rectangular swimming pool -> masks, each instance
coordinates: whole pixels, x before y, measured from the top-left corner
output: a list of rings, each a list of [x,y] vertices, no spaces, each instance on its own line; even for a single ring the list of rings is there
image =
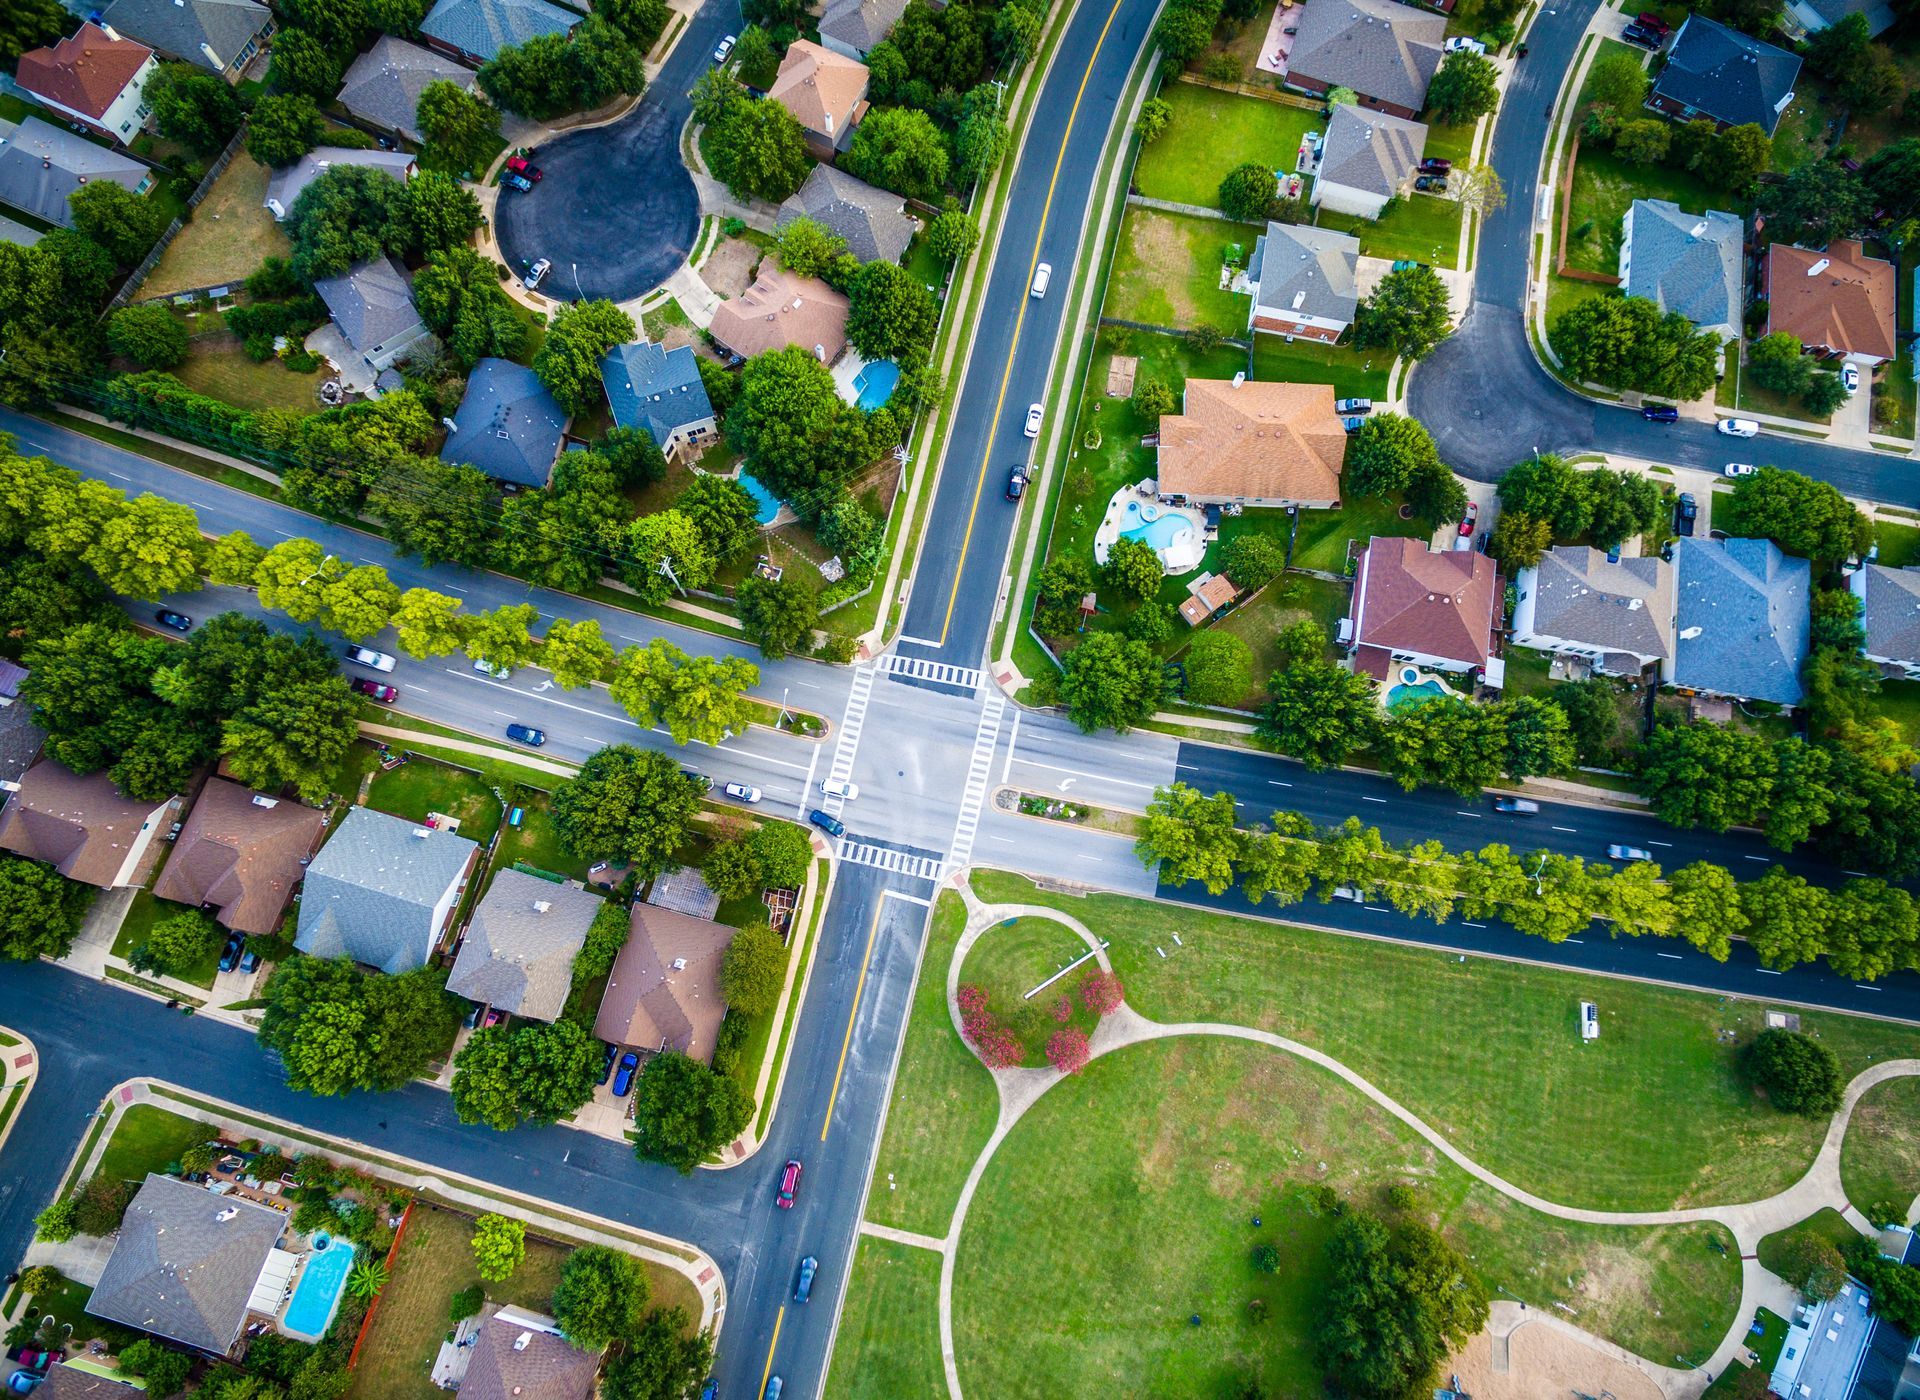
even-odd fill
[[[281,1320],[282,1329],[289,1334],[307,1341],[319,1341],[332,1321],[354,1260],[355,1248],[349,1241],[317,1235],[314,1250],[307,1257]]]

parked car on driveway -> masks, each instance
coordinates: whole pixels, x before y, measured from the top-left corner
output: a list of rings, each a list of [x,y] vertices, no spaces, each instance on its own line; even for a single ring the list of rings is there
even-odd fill
[[[1679,417],[1677,407],[1663,404],[1649,404],[1642,407],[1640,411],[1644,420],[1652,422],[1667,423],[1677,422]]]
[[[1668,35],[1671,28],[1667,21],[1657,13],[1649,11],[1643,11],[1638,14],[1633,22],[1643,28],[1662,36]]]
[[[351,690],[381,703],[392,704],[397,700],[398,694],[397,687],[368,678],[356,678],[349,682]]]
[[[509,172],[503,174],[500,182],[503,187],[522,192],[531,192],[534,183],[525,176],[515,173]]]
[[[1422,159],[1418,167],[1419,174],[1448,174],[1451,169],[1451,159],[1442,157],[1429,157]]]
[[[639,1064],[637,1053],[630,1050],[621,1055],[613,1081],[612,1089],[615,1096],[623,1098],[630,1092],[634,1076]]]
[[[1843,365],[1840,371],[1840,377],[1844,388],[1849,396],[1857,394],[1860,387],[1861,380],[1858,368],[1855,364],[1850,363]]]
[[[1358,432],[1364,426],[1366,419],[1362,416],[1351,415],[1340,418],[1341,424],[1345,432],[1350,434]]]
[[[1678,534],[1690,538],[1694,533],[1697,514],[1697,503],[1691,492],[1681,492],[1676,503],[1676,526]]]
[[[1471,536],[1475,528],[1479,507],[1477,502],[1469,501],[1464,516],[1459,525],[1457,531],[1458,535],[1464,537]]]
[[[1664,36],[1636,23],[1627,25],[1621,37],[1630,43],[1653,50],[1658,50],[1664,42]]]
[[[1484,56],[1487,51],[1486,45],[1477,39],[1464,36],[1455,36],[1446,40],[1443,47],[1446,53],[1469,52]]]
[[[1337,414],[1344,415],[1364,415],[1369,414],[1373,406],[1370,398],[1347,398],[1336,400],[1335,409]]]
[[[154,613],[155,621],[160,625],[182,633],[188,632],[192,625],[192,617],[172,610],[162,609]]]
[[[244,951],[244,937],[236,933],[229,936],[218,963],[218,971],[229,972],[235,970]]]
[[[1414,182],[1416,191],[1437,194],[1443,194],[1447,192],[1448,186],[1447,179],[1440,175],[1419,175]]]
[[[543,172],[524,157],[517,155],[508,159],[505,167],[508,172],[521,176],[530,181],[537,182],[543,178]]]
[[[383,672],[390,672],[395,668],[396,662],[392,656],[372,649],[356,645],[350,645],[345,648],[345,658],[351,662]]]
[[[1758,421],[1738,418],[1729,418],[1720,421],[1717,425],[1717,431],[1724,435],[1746,438],[1756,437],[1759,431]]]

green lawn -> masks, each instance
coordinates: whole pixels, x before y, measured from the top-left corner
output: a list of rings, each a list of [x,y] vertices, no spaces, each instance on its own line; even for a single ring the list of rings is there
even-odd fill
[[[1890,568],[1902,568],[1920,561],[1920,527],[1900,524],[1885,520],[1875,520],[1874,525],[1874,542],[1878,547],[1877,563]]]
[[[509,809],[519,808],[522,814],[519,826],[505,826],[496,854],[494,869],[507,868],[517,862],[584,882],[590,861],[569,856],[561,846],[557,828],[551,816],[549,795],[545,792],[525,787],[516,787],[509,793]]]
[[[1882,681],[1879,694],[1873,703],[1876,711],[1895,720],[1909,744],[1920,744],[1920,681]]]
[[[1841,1176],[1848,1200],[1874,1223],[1908,1223],[1916,1197],[1920,1195],[1920,1079],[1906,1078],[1877,1085],[1857,1104],[1842,1145]]]
[[[1374,536],[1426,537],[1430,533],[1421,521],[1400,518],[1398,502],[1369,496],[1346,502],[1339,511],[1301,511],[1292,564],[1297,567],[1342,574],[1346,573],[1349,542],[1357,540],[1363,548],[1366,540]]]
[[[1108,953],[1137,1010],[1161,1021],[1214,1020],[1254,1025],[1315,1045],[1374,1081],[1492,1171],[1560,1203],[1604,1209],[1655,1209],[1764,1198],[1796,1180],[1817,1151],[1826,1123],[1773,1111],[1758,1102],[1736,1072],[1737,1043],[1761,1029],[1761,1005],[1538,968],[1450,956],[1182,908],[1176,919],[1185,947],[1166,960],[1153,952],[1168,939],[1168,906],[1109,895],[1067,901],[1013,875],[976,874],[974,887],[987,901],[1058,904],[1112,943]],[[1920,1053],[1920,1030],[1876,1021],[1806,1011],[1802,1024],[1835,1051],[1849,1077],[1870,1062]],[[1604,1030],[1597,1042],[1582,1043],[1574,1026],[1581,999],[1597,1000]],[[1437,1027],[1445,1027],[1446,1053],[1436,1053]]]
[[[1582,144],[1574,173],[1566,255],[1567,265],[1592,272],[1617,273],[1623,219],[1635,199],[1667,199],[1689,213],[1704,213],[1710,208],[1743,214],[1745,205],[1684,171],[1667,165],[1637,165],[1620,160],[1611,151],[1592,144]]]
[[[296,373],[277,358],[258,364],[245,357],[236,338],[225,332],[196,337],[190,343],[188,359],[172,372],[184,383],[196,391],[248,410],[287,409],[302,412],[317,412],[320,407],[316,390],[327,374],[324,366],[308,374]]]
[[[942,893],[929,926],[923,960],[864,1218],[874,1222],[939,1237],[947,1233],[968,1170],[990,1135],[997,1116],[997,1098],[990,1076],[953,1027],[945,999],[946,970],[965,924],[965,906],[955,893]]]
[[[1476,123],[1455,125],[1433,122],[1429,128],[1423,152],[1425,157],[1438,157],[1450,159],[1456,167],[1464,167],[1472,163],[1470,158]]]
[[[1289,344],[1279,335],[1261,334],[1255,337],[1251,377],[1257,380],[1332,384],[1338,396],[1386,399],[1392,356],[1384,350],[1365,351],[1301,340]]]
[[[1029,1051],[1023,1064],[1032,1068],[1046,1065],[1045,1045],[1049,1036],[1064,1023],[1091,1035],[1099,1019],[1081,1007],[1076,992],[1087,974],[1098,969],[1091,960],[1028,1000],[1026,994],[1088,952],[1083,940],[1063,925],[1048,919],[1022,919],[987,932],[973,945],[962,968],[961,981],[986,991],[991,1012],[1014,1030]],[[1071,1014],[1061,1023],[1055,1009],[1064,998]]]
[[[1586,282],[1551,274],[1547,280],[1547,319],[1550,326],[1562,315],[1580,303],[1598,297],[1616,294],[1613,288],[1600,284]]]
[[[1418,1186],[1418,1213],[1440,1227],[1469,1258],[1490,1292],[1577,1308],[1582,1325],[1642,1354],[1705,1360],[1731,1320],[1739,1291],[1739,1262],[1708,1247],[1718,1229],[1630,1230],[1576,1225],[1539,1216],[1478,1185],[1400,1123],[1328,1074],[1280,1052],[1242,1042],[1198,1039],[1137,1046],[1111,1053],[1045,1094],[1003,1142],[973,1198],[954,1269],[955,1349],[964,1390],[992,1396],[1225,1395],[1254,1377],[1272,1394],[1317,1394],[1318,1373],[1306,1343],[1332,1221],[1313,1207],[1304,1187],[1323,1184],[1368,1205],[1396,1181]],[[1283,1254],[1278,1274],[1259,1275],[1249,1257],[1256,1243],[1273,1243]],[[1265,1321],[1250,1326],[1249,1307],[1255,1297],[1265,1302]]]
[[[459,821],[459,834],[485,847],[505,816],[498,796],[481,776],[444,762],[416,756],[398,767],[375,777],[367,805],[390,815],[421,823],[433,812],[453,817]]]
[[[846,1400],[947,1400],[938,1326],[939,1256],[929,1251],[870,1236],[860,1236],[834,1347],[827,1394]]]
[[[86,1313],[85,1307],[91,1296],[92,1288],[64,1276],[57,1289],[44,1296],[36,1295],[25,1316],[37,1321],[40,1314],[50,1314],[60,1322],[73,1328],[68,1340],[84,1349],[85,1342],[99,1339],[111,1351],[116,1351],[137,1338],[138,1334]]]
[[[1213,624],[1214,628],[1239,637],[1253,651],[1252,692],[1242,700],[1240,708],[1253,709],[1265,698],[1267,678],[1280,666],[1279,633],[1294,622],[1309,617],[1321,626],[1331,641],[1336,635],[1339,620],[1349,612],[1351,591],[1347,586],[1300,575],[1284,575],[1271,581],[1257,598]]]
[[[1325,125],[1315,111],[1181,82],[1166,83],[1160,94],[1173,110],[1172,120],[1159,138],[1142,149],[1133,173],[1133,184],[1142,195],[1179,203],[1218,207],[1218,187],[1226,175],[1241,163],[1256,162],[1276,170],[1292,171],[1302,136]]]
[[[1231,336],[1244,333],[1251,298],[1219,288],[1219,278],[1230,249],[1237,246],[1244,264],[1263,227],[1132,207],[1126,212],[1116,244],[1103,314],[1109,317],[1187,331],[1205,322]]]
[[[1757,1247],[1757,1257],[1762,1266],[1778,1275],[1785,1267],[1787,1239],[1803,1230],[1825,1237],[1841,1248],[1862,1237],[1839,1212],[1830,1208],[1823,1208],[1811,1216],[1787,1228],[1762,1238]]]
[[[8,1123],[24,1098],[27,1085],[25,1081],[20,1081],[0,1091],[0,1136],[4,1135]]]
[[[188,906],[156,899],[149,890],[142,889],[134,897],[112,948],[113,955],[126,960],[134,948],[146,939],[156,923],[175,914],[192,912]],[[193,965],[174,974],[178,979],[205,988],[212,987],[218,972],[218,962],[226,940],[222,936],[210,940],[208,951]]]
[[[1315,222],[1321,227],[1351,233],[1359,237],[1361,254],[1386,259],[1411,259],[1423,263],[1451,267],[1457,262],[1462,222],[1462,207],[1457,203],[1442,197],[1413,192],[1397,200],[1379,221],[1319,209]]]
[[[120,1116],[94,1174],[115,1180],[142,1181],[149,1172],[166,1173],[188,1148],[211,1140],[216,1135],[210,1126],[150,1104],[133,1104]]]
[[[903,260],[904,267],[912,278],[939,295],[947,279],[950,263],[938,256],[928,247],[927,231],[924,227],[914,235]]]

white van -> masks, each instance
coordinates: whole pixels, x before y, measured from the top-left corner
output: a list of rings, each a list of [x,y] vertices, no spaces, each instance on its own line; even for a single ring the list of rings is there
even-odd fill
[[[1030,295],[1035,298],[1044,298],[1050,283],[1052,269],[1050,263],[1040,262],[1037,268],[1030,289]]]

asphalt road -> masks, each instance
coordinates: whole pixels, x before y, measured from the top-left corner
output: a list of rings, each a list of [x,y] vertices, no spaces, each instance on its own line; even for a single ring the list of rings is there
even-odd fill
[[[496,206],[496,235],[510,267],[519,275],[541,256],[553,262],[540,291],[559,300],[604,298],[622,302],[653,290],[683,262],[699,228],[699,196],[679,154],[679,137],[691,111],[688,94],[722,35],[739,32],[742,22],[737,0],[708,0],[690,21],[662,69],[637,105],[618,121],[554,137],[538,147],[534,160],[545,177],[528,193],[502,188]]]

